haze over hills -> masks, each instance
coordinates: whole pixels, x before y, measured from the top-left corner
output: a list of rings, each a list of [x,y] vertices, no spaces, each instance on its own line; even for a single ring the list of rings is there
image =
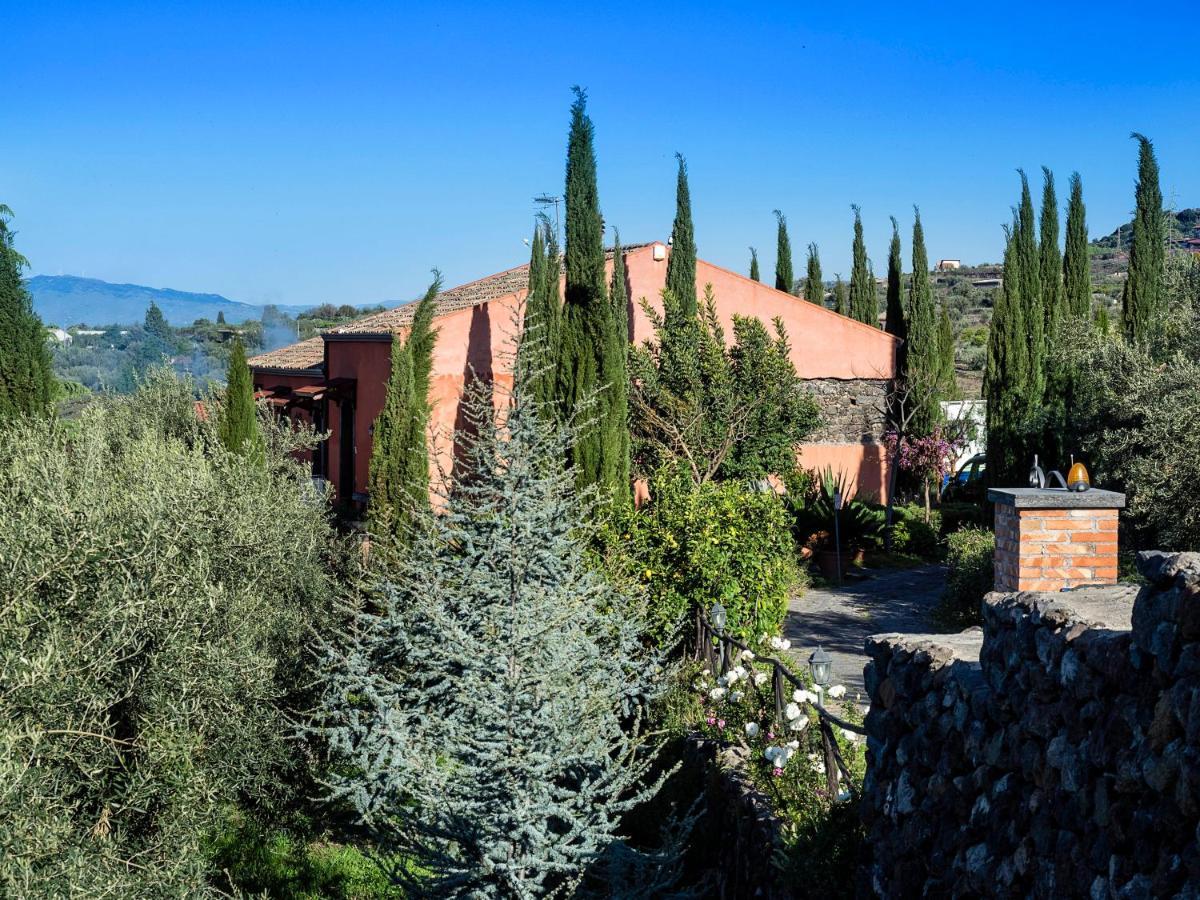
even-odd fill
[[[218,294],[191,292],[129,284],[114,284],[97,279],[66,275],[53,276],[39,275],[28,278],[26,285],[32,297],[35,310],[44,323],[65,327],[79,323],[94,325],[123,324],[141,322],[151,301],[157,304],[170,324],[177,326],[189,325],[201,318],[215,320],[219,312],[223,312],[226,321],[232,324],[262,318],[263,307],[230,299]],[[277,305],[279,311],[292,315],[311,309],[312,305]]]

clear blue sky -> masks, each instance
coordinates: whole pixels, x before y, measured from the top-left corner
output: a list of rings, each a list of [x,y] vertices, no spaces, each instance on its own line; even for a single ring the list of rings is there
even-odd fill
[[[535,193],[561,193],[571,84],[586,86],[596,127],[602,211],[628,242],[667,238],[673,214],[674,152],[688,157],[698,244],[703,258],[744,271],[751,243],[759,248],[765,279],[774,271],[774,207],[787,212],[798,271],[807,241],[819,242],[826,275],[848,273],[853,201],[862,205],[868,245],[877,272],[885,268],[890,213],[901,220],[907,256],[912,203],[921,205],[931,259],[997,260],[1021,165],[1039,182],[1042,163],[1056,170],[1062,195],[1072,168],[1082,173],[1092,235],[1109,232],[1131,209],[1136,150],[1127,133],[1142,130],[1156,141],[1168,204],[1200,206],[1200,70],[1193,53],[1200,27],[1190,9],[1119,4],[976,4],[696,3],[243,3],[4,3],[0,15],[5,51],[0,63],[0,201],[15,209],[19,245],[38,274],[68,274],[218,293],[253,303],[401,301],[418,295],[435,265],[453,285],[525,261]]]

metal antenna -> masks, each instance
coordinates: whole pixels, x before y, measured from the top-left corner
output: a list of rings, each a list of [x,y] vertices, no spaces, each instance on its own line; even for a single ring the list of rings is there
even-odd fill
[[[554,222],[555,230],[555,238],[561,247],[562,242],[561,238],[559,212],[559,204],[562,202],[563,198],[559,196],[555,196],[544,193],[533,198],[533,201],[540,206],[543,212],[548,207],[553,205],[555,212]]]

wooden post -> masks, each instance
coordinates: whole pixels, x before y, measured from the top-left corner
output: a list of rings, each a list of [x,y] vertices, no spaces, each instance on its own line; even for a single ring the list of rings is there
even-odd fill
[[[835,740],[831,726],[822,715],[819,720],[822,737],[822,742],[826,780],[827,786],[831,799],[836,799],[839,792],[839,775],[833,745]]]
[[[780,665],[777,661],[773,661],[772,671],[772,683],[775,706],[775,714],[780,727],[783,728],[786,724],[784,717],[784,712],[786,704],[784,700],[784,676]]]

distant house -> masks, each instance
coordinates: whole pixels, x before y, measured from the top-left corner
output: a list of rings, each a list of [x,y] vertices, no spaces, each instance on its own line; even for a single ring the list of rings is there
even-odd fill
[[[883,497],[886,487],[884,400],[895,373],[899,340],[888,333],[699,259],[697,263],[697,287],[713,286],[718,316],[728,333],[734,315],[752,316],[768,323],[778,316],[789,334],[793,364],[821,409],[822,428],[798,449],[804,467],[840,471],[860,490]],[[256,394],[284,414],[310,420],[316,429],[330,434],[313,456],[314,476],[328,478],[341,498],[365,504],[374,422],[382,409],[390,370],[390,349],[393,339],[407,334],[417,304],[411,303],[324,331],[322,335],[249,359]],[[510,352],[527,292],[528,265],[522,265],[440,293],[436,315],[438,331],[429,396],[433,408],[430,425],[431,473],[453,470],[454,432],[463,423],[459,406],[466,381],[473,377],[511,386]],[[638,344],[653,336],[653,328],[640,303],[643,298],[660,306],[670,248],[662,242],[624,247],[630,340]]]
[[[956,270],[961,268],[961,260],[957,259],[940,259],[936,265],[936,271],[943,272]]]
[[[61,344],[69,344],[72,340],[72,335],[63,329],[59,328],[49,328],[47,331],[48,335]]]

